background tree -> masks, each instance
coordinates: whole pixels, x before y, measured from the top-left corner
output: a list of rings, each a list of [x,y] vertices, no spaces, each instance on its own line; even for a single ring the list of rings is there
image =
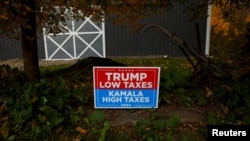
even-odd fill
[[[246,34],[248,34],[247,27],[249,26],[250,20],[249,21],[250,16],[249,9],[247,6],[243,7],[243,3],[237,6],[242,6],[240,7],[236,7],[237,5],[234,4],[230,8],[230,3],[223,3],[223,7],[222,5],[214,5],[212,8],[211,32],[211,45],[210,47],[211,51],[211,55],[213,55],[216,60],[221,62],[225,64],[239,64],[241,61],[246,60],[246,54],[247,50],[243,48],[247,48],[246,42],[248,37],[249,38]],[[229,10],[232,9],[232,11]]]
[[[196,0],[192,1],[178,0],[0,0],[0,35],[6,36],[17,39],[21,39],[24,64],[24,71],[29,81],[41,78],[40,77],[37,50],[37,32],[42,32],[44,27],[46,29],[45,33],[52,33],[56,34],[65,30],[63,27],[65,26],[68,19],[80,20],[86,17],[92,16],[92,19],[101,22],[105,15],[105,20],[109,20],[116,24],[134,27],[139,27],[139,21],[149,16],[152,16],[156,13],[160,12],[164,13],[167,12],[162,9],[167,10],[173,6],[173,2],[179,2],[185,5],[190,15],[191,19],[195,19],[206,16],[206,13],[208,1],[219,6],[222,2],[228,4],[228,6],[221,8],[226,16],[233,10],[236,10],[242,7],[249,7],[249,0],[245,1],[241,0]],[[70,10],[69,14],[65,14],[65,10]]]

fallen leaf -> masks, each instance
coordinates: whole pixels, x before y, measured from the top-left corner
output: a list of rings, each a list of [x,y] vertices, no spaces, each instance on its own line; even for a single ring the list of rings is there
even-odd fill
[[[8,138],[10,130],[9,124],[8,123],[4,123],[1,130],[1,133],[4,138]]]
[[[82,134],[87,134],[88,132],[89,131],[80,127],[77,127],[76,130],[77,131]]]
[[[81,141],[82,138],[80,137],[76,137],[72,140],[75,141]]]

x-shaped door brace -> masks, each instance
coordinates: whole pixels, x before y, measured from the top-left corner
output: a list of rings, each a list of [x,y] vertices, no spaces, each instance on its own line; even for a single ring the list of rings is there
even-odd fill
[[[62,50],[67,56],[68,54],[69,59],[75,59],[80,57],[89,49],[93,51],[96,54],[101,57],[105,56],[104,50],[102,53],[101,53],[96,50],[92,45],[98,40],[96,39],[102,38],[99,36],[103,36],[102,41],[103,42],[104,42],[105,38],[104,37],[104,33],[103,29],[100,29],[96,24],[91,21],[91,17],[86,17],[84,22],[76,29],[75,28],[75,21],[72,21],[72,29],[71,29],[68,27],[61,24],[61,26],[67,30],[67,32],[63,33],[56,34],[56,36],[69,36],[60,44],[51,37],[49,36],[51,35],[45,36],[45,45],[46,59],[53,59],[53,57],[57,54],[59,50]],[[48,55],[48,51],[47,47],[46,38],[50,40],[57,48],[51,55]],[[74,54],[70,54],[67,50],[66,51],[63,47],[72,37],[73,43],[72,45],[74,50]],[[86,48],[81,51],[80,53],[76,53],[76,38],[77,38],[83,43],[86,45]],[[83,39],[80,35],[96,35],[96,37],[90,42],[89,43]],[[88,22],[93,28],[94,26],[95,31],[80,31],[83,27],[83,26],[87,24]],[[104,43],[101,44],[103,44],[103,51],[104,49]],[[102,25],[102,28],[104,28],[104,25]]]

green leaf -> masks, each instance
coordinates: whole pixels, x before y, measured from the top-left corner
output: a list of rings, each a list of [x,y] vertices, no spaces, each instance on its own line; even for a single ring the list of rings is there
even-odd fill
[[[219,123],[219,119],[217,117],[216,113],[212,112],[211,111],[208,115],[208,124],[214,125]]]
[[[53,84],[55,88],[63,88],[65,83],[65,81],[61,78],[59,78],[55,80]]]
[[[154,128],[158,130],[162,130],[161,131],[165,129],[166,126],[165,121],[166,120],[160,119],[158,121],[157,119],[154,123]]]
[[[30,97],[29,93],[30,95],[30,90],[26,90],[21,96],[21,99],[26,102],[30,102]]]
[[[29,119],[32,115],[32,105],[27,105],[26,108],[20,109],[15,109],[18,110],[14,113],[12,113],[13,115],[13,119],[15,123],[22,123]]]
[[[166,124],[168,127],[172,127],[173,128],[179,125],[180,121],[179,120],[179,116],[177,115],[172,116],[170,119],[167,120]]]
[[[97,124],[102,122],[104,119],[105,115],[103,111],[96,110],[98,111],[95,111],[91,114],[89,118],[90,122],[94,123],[98,123]]]
[[[8,141],[12,141],[15,140],[16,136],[15,135],[11,135],[8,139]]]
[[[99,136],[98,141],[105,141],[107,131],[110,129],[110,123],[107,121],[104,122],[104,126],[100,131],[100,138]]]
[[[58,114],[58,112],[54,109],[48,106],[47,106],[45,110],[46,111],[44,111],[46,116],[49,117],[57,116]]]
[[[76,114],[71,114],[70,116],[70,120],[74,123],[78,122],[80,120],[80,116]]]
[[[165,141],[173,141],[173,137],[172,132],[168,132],[165,138]]]
[[[86,112],[84,112],[83,106],[79,106],[77,110],[77,114],[78,113],[82,115]]]
[[[64,121],[64,118],[62,117],[52,117],[51,120],[52,125],[55,126],[59,125],[60,123]]]
[[[105,121],[104,124],[104,126],[101,131],[101,135],[107,134],[106,133],[110,128],[111,126],[109,122],[107,121]]]
[[[41,102],[42,104],[46,104],[48,100],[47,99],[46,97],[42,96],[41,98]]]
[[[62,98],[58,97],[60,98],[55,99],[54,103],[56,107],[60,110],[62,110],[63,106],[64,103]]]

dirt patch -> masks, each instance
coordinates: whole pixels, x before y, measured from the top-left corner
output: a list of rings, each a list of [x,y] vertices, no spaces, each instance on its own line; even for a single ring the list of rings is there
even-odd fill
[[[116,109],[110,110],[105,110],[107,120],[111,122],[112,127],[129,126],[134,126],[138,121],[150,119],[152,113],[157,114],[157,116],[167,120],[168,119],[176,115],[177,116],[179,117],[180,123],[193,123],[206,122],[206,114],[204,111],[197,108],[191,108],[176,106],[170,105],[168,106],[164,105],[166,106],[159,106],[155,111],[151,112],[148,110],[139,109],[132,112],[128,110],[114,110]]]

